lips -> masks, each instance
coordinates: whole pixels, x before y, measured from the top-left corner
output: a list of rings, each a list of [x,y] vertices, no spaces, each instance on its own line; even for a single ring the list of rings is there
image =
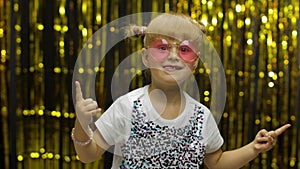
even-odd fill
[[[174,65],[167,65],[163,66],[163,69],[166,71],[171,72],[179,70],[183,69],[182,68],[182,67]]]

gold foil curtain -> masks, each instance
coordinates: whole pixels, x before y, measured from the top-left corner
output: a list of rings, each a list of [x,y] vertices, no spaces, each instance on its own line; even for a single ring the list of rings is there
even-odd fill
[[[110,91],[110,82],[113,72],[120,62],[133,51],[141,49],[142,45],[140,41],[121,42],[114,51],[109,53],[111,60],[107,59],[93,70],[73,70],[77,56],[85,43],[93,33],[111,21],[123,16],[139,12],[168,12],[173,11],[188,14],[194,19],[201,21],[207,25],[208,35],[220,56],[225,70],[227,87],[227,100],[225,110],[219,126],[225,141],[223,149],[228,150],[236,148],[246,144],[254,138],[257,131],[262,128],[273,129],[288,122],[293,125],[284,135],[280,136],[277,146],[271,151],[262,154],[243,168],[299,168],[300,164],[300,130],[299,126],[300,116],[300,78],[299,71],[300,67],[299,40],[299,1],[293,0],[242,1],[238,0],[230,1],[222,0],[136,0],[132,1],[78,0],[46,1],[38,0],[25,1],[15,0],[8,1],[0,0],[0,69],[1,141],[0,168],[10,168],[14,162],[18,169],[39,168],[105,168],[108,162],[106,155],[97,162],[89,164],[83,164],[79,162],[70,139],[70,131],[73,126],[75,114],[72,101],[71,82],[73,71],[97,71],[97,96],[101,107],[106,108],[111,104]],[[208,106],[210,102],[210,84],[205,67],[201,64],[196,75],[200,89],[201,102]],[[16,159],[9,160],[12,140],[9,136],[9,131],[16,133]],[[133,88],[140,87],[143,83],[143,75],[139,74],[132,82]],[[11,113],[16,113],[16,125],[14,129],[9,128],[12,118]],[[15,94],[16,98],[14,104],[9,103],[9,98]],[[9,105],[15,105],[16,112],[9,112]],[[10,61],[14,61],[16,66],[10,68]],[[15,93],[10,93],[11,89],[16,85]],[[16,79],[9,78],[14,71]],[[13,44],[15,51],[9,49]],[[93,62],[91,59],[85,62]],[[135,70],[128,70],[129,73]],[[14,23],[11,28],[10,23]]]

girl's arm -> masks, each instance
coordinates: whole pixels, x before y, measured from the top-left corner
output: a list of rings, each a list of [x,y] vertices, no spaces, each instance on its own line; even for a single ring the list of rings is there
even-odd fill
[[[269,150],[275,146],[277,139],[277,137],[285,131],[292,125],[288,124],[287,124],[283,126],[274,131],[269,132],[265,130],[264,129],[258,132],[255,139],[250,143],[238,149],[233,150],[224,152],[220,149],[213,153],[207,154],[205,158],[205,163],[209,169],[237,169],[242,167],[249,162],[255,158],[256,158],[259,153]]]
[[[74,145],[76,151],[79,157],[80,161],[84,162],[85,163],[92,162],[98,159],[106,150],[109,146],[103,138],[101,134],[97,129],[92,133],[93,135],[93,140],[86,145],[81,145],[77,143],[81,142],[85,142],[89,140],[90,136],[87,134],[89,130],[88,127],[91,121],[92,117],[93,116],[101,112],[101,108],[98,108],[97,102],[91,99],[84,99],[82,95],[80,84],[78,81],[75,83],[76,87],[76,107],[75,105],[77,119],[76,117],[76,119],[73,133]]]

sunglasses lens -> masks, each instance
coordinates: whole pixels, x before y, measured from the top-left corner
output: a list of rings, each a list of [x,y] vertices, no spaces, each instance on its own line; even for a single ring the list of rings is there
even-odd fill
[[[149,47],[150,52],[152,55],[153,56],[157,59],[165,59],[169,54],[170,49],[169,48],[168,42],[164,39],[156,39],[150,43],[150,49]]]
[[[184,41],[183,41],[179,47],[179,54],[182,59],[187,62],[191,62],[195,61],[197,57],[198,57],[196,53],[196,49],[192,43],[186,40]]]
[[[151,55],[157,59],[162,60],[166,58],[169,55],[170,51],[170,45],[167,40],[158,38],[158,39],[153,40],[150,44],[149,48]],[[194,45],[190,42],[186,40],[182,42],[178,48],[178,53],[181,59],[187,62],[192,62],[196,60],[197,56],[197,55],[195,52],[195,48],[193,47]]]

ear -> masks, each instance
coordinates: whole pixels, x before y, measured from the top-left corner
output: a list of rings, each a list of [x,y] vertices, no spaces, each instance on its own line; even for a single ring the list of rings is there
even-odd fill
[[[200,58],[200,52],[197,53],[198,57],[195,61],[193,65],[193,70],[194,70],[198,67]]]
[[[199,58],[197,58],[194,62],[192,66],[193,66],[193,70],[195,70],[198,66],[199,62]]]
[[[149,68],[149,57],[148,50],[145,48],[143,48],[142,51],[142,61],[144,65],[148,68]]]

